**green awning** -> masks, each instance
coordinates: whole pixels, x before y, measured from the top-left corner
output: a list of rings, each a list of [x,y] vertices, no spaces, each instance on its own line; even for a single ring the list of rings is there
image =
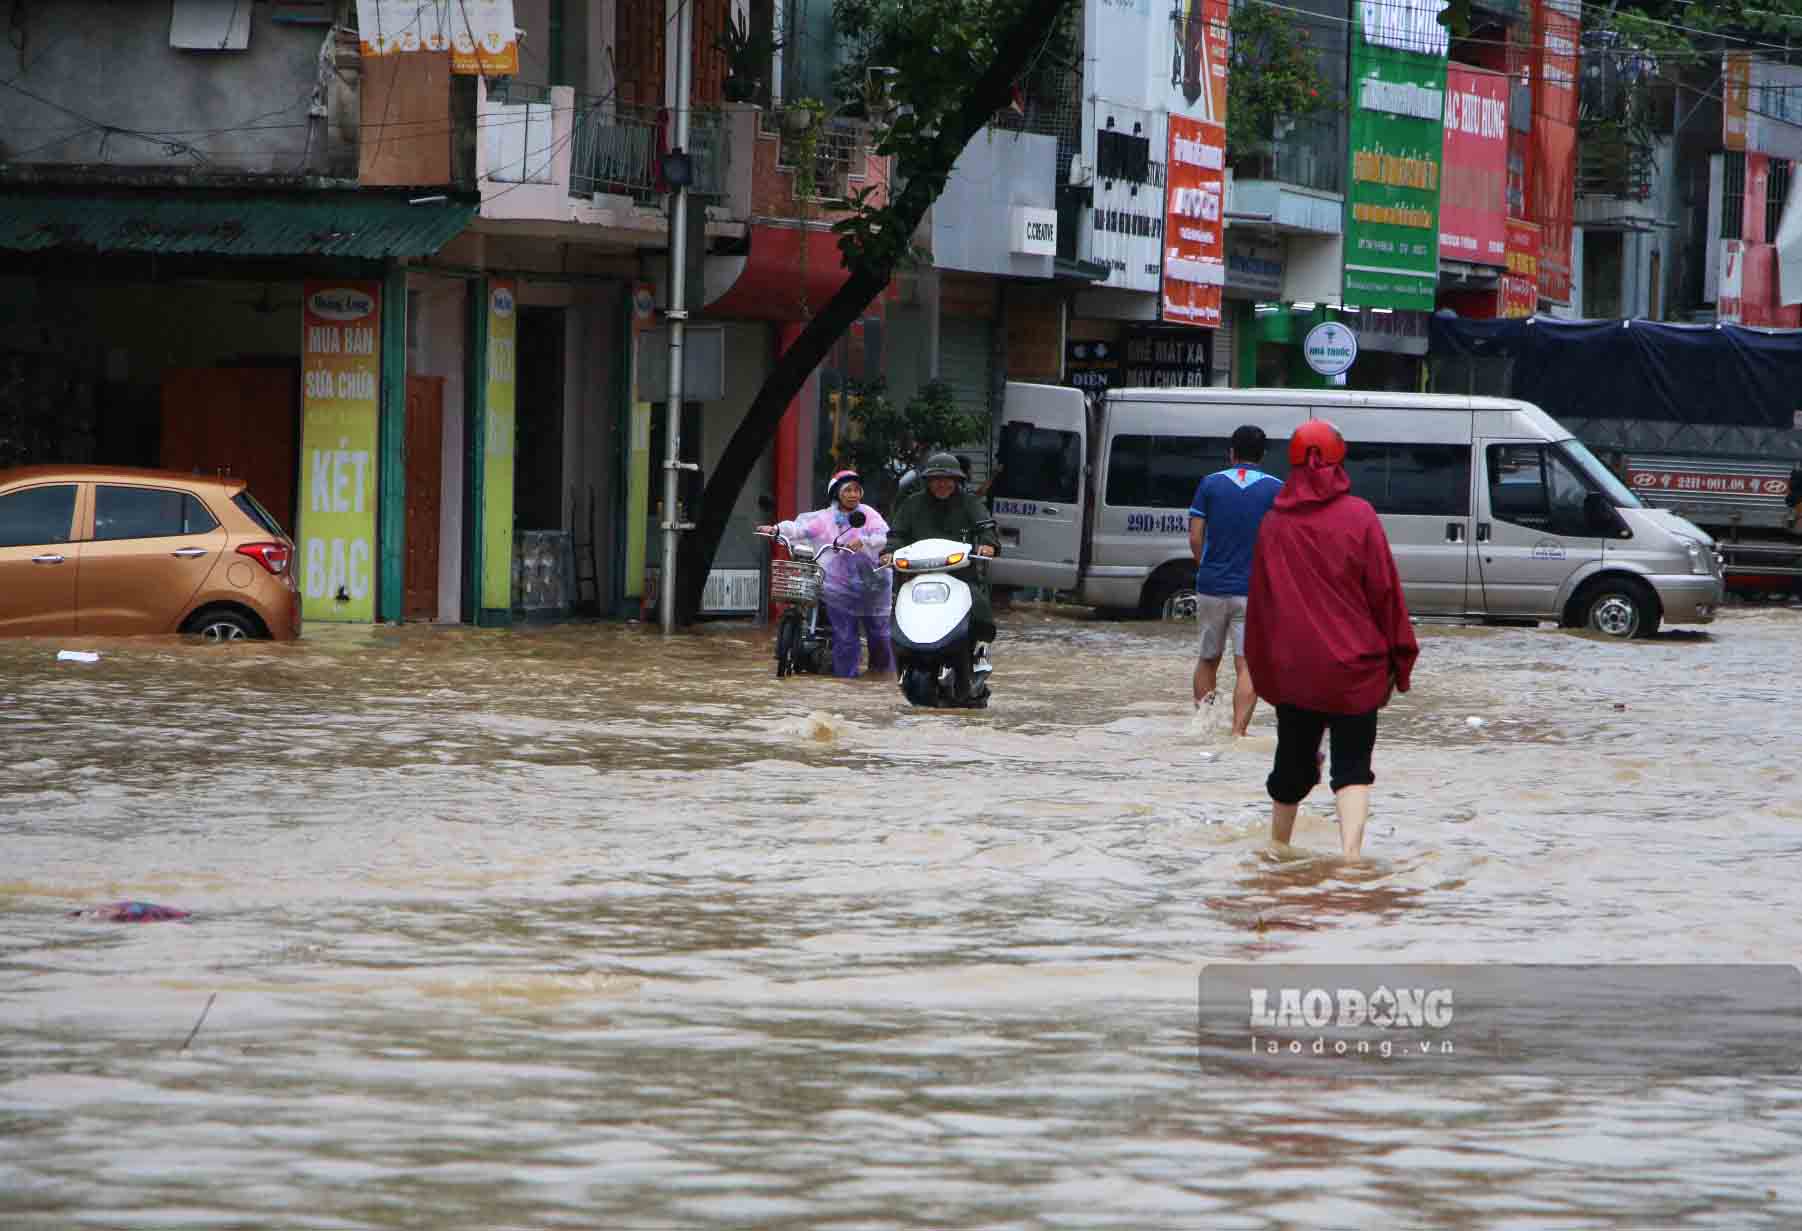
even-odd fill
[[[26,251],[78,250],[101,253],[205,254],[251,258],[306,256],[365,259],[431,255],[464,229],[476,212],[476,206],[438,199],[410,205],[406,199],[353,192],[322,192],[289,196],[136,195],[132,196],[81,196],[58,194],[0,194],[0,250]]]

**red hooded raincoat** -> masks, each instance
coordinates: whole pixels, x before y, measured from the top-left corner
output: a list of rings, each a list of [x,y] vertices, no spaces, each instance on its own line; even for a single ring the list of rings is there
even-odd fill
[[[1245,654],[1257,694],[1271,705],[1286,704],[1328,714],[1353,715],[1377,710],[1387,701],[1392,677],[1398,690],[1407,692],[1418,651],[1390,546],[1373,506],[1350,493],[1350,480],[1341,464],[1296,466],[1261,525],[1254,555],[1245,626]]]

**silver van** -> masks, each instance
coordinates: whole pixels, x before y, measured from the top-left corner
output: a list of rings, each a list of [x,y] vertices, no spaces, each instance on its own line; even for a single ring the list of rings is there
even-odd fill
[[[1256,424],[1270,437],[1262,469],[1283,478],[1290,433],[1308,418],[1330,419],[1346,437],[1352,493],[1371,502],[1384,521],[1412,615],[1507,622],[1554,621],[1619,637],[1649,636],[1662,624],[1711,623],[1724,594],[1720,559],[1708,534],[1672,512],[1647,507],[1584,446],[1537,407],[1513,399],[1294,389],[1113,389],[1092,403],[1077,389],[1010,382],[1006,391],[992,500],[1004,548],[990,569],[994,585],[1074,591],[1081,603],[1154,617],[1183,611],[1196,571],[1187,543],[1188,509],[1200,479],[1227,466],[1229,437],[1239,424]]]

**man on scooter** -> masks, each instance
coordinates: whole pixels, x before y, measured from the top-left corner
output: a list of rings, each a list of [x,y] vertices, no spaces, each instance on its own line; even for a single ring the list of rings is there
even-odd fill
[[[965,475],[955,455],[941,451],[930,456],[921,471],[927,488],[902,500],[890,522],[888,537],[880,562],[890,564],[895,552],[921,539],[944,538],[973,544],[979,556],[994,557],[1000,543],[994,521],[980,500],[963,489]],[[992,617],[987,570],[973,570],[974,575],[968,578],[972,593],[971,634],[975,641],[972,668],[978,675],[992,670],[989,647],[997,632]]]

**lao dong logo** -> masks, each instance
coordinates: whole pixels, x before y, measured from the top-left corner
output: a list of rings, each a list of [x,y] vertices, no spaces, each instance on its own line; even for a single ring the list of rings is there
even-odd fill
[[[514,310],[514,294],[509,288],[497,288],[491,294],[491,306],[493,314],[498,317],[505,318],[510,317]]]
[[[1276,1005],[1271,1004],[1270,988],[1250,989],[1250,1026],[1276,1029],[1355,1029],[1366,1026],[1381,1029],[1445,1030],[1451,1026],[1454,1012],[1452,988],[1403,988],[1394,990],[1382,985],[1368,995],[1359,989],[1277,988]]]
[[[368,316],[374,311],[374,300],[371,295],[351,288],[324,288],[313,293],[308,301],[308,309],[316,317],[327,320],[342,321],[358,320]]]

